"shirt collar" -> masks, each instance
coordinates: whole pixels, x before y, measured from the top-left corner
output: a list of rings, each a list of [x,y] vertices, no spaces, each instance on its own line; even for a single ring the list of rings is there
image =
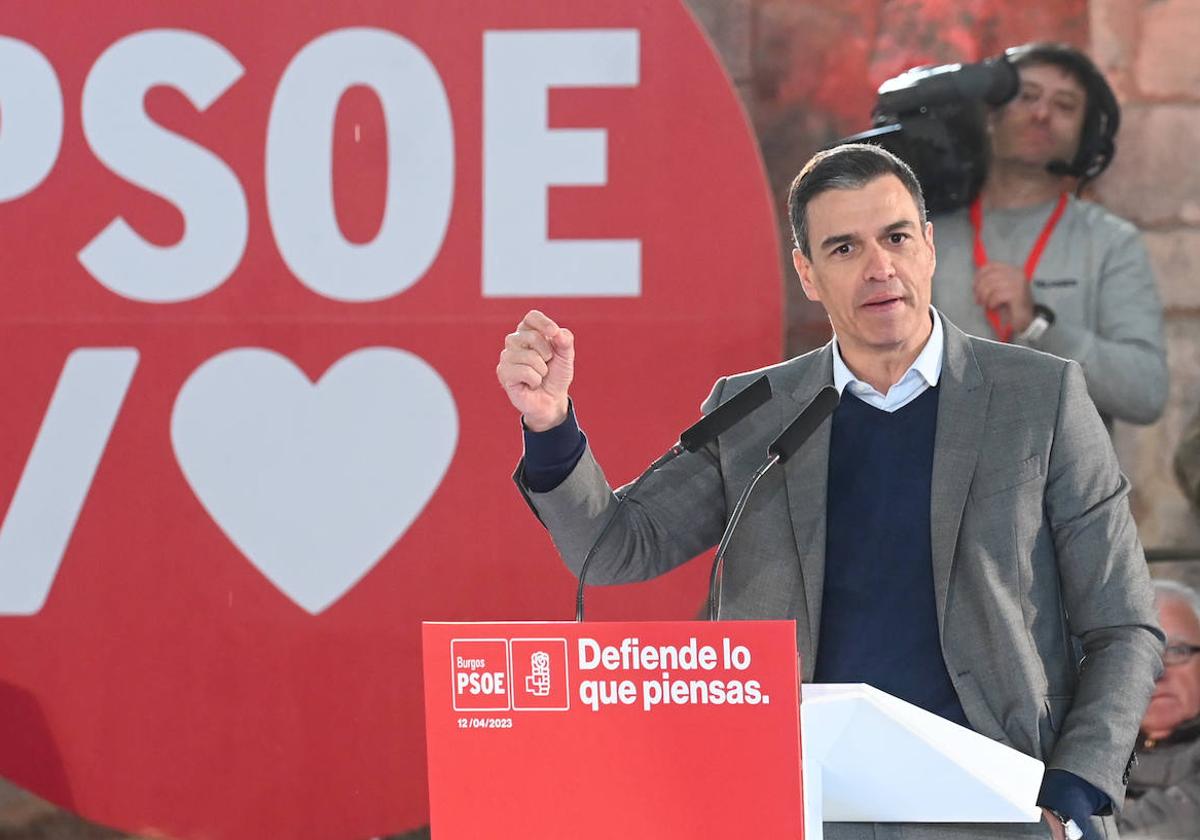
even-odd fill
[[[931,305],[929,309],[933,324],[931,334],[923,348],[912,364],[894,385],[902,381],[915,371],[924,379],[928,387],[935,387],[939,383],[943,360],[944,340],[944,332],[940,317],[936,309]],[[874,392],[873,387],[855,377],[842,358],[835,333],[832,343],[834,385],[841,395],[848,384],[856,383]]]

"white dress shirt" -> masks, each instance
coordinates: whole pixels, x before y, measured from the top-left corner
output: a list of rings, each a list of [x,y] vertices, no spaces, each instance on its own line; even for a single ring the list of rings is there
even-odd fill
[[[856,378],[847,366],[841,356],[836,335],[833,340],[833,380],[839,394],[844,396],[846,390],[872,407],[891,413],[910,403],[930,388],[938,384],[942,367],[944,340],[944,333],[940,317],[931,305],[932,332],[924,347],[904,375],[883,394],[867,383]]]

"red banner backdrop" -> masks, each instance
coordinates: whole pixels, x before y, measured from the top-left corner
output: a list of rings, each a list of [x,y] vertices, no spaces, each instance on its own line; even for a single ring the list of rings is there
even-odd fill
[[[614,479],[635,474],[689,424],[715,376],[777,359],[781,309],[773,217],[757,152],[734,92],[700,30],[680,3],[442,2],[130,2],[89,9],[53,1],[9,8],[0,45],[0,246],[5,256],[1,297],[0,442],[0,774],[90,818],[140,832],[199,838],[364,837],[418,826],[428,820],[420,678],[420,620],[555,619],[571,615],[573,582],[507,478],[521,446],[516,418],[493,377],[502,338],[534,304],[577,332],[579,416]],[[703,601],[705,570],[697,565],[650,584],[595,594],[593,617],[685,618]]]

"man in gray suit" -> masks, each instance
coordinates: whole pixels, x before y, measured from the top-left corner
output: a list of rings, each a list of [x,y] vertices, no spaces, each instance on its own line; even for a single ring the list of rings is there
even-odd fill
[[[872,146],[844,146],[814,156],[793,184],[788,204],[796,240],[794,263],[807,296],[824,304],[836,336],[827,346],[768,369],[775,401],[698,453],[680,457],[651,476],[626,505],[589,573],[598,584],[643,580],[662,573],[716,545],[734,503],[775,437],[819,390],[833,383],[843,395],[838,408],[797,454],[762,480],[742,518],[724,578],[724,616],[732,618],[795,618],[805,681],[869,683],[1045,761],[1048,768],[1039,798],[1046,822],[1022,825],[830,824],[829,838],[1067,837],[1116,835],[1110,812],[1121,805],[1133,744],[1162,659],[1146,567],[1126,499],[1128,488],[1077,364],[1021,348],[968,337],[929,305],[936,252],[917,180],[903,162]],[[496,373],[526,426],[526,453],[517,482],[575,573],[618,500],[590,452],[568,397],[575,352],[572,334],[535,309],[506,340]],[[708,412],[761,375],[755,372],[720,379],[702,409]]]

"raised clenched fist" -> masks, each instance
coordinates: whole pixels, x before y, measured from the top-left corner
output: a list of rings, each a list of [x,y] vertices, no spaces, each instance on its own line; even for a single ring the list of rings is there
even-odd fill
[[[568,390],[573,377],[574,353],[574,335],[538,310],[530,310],[518,325],[516,331],[508,335],[497,368],[498,378],[513,405],[521,412],[526,427],[532,431],[544,431],[558,425],[565,419],[568,409]]]

